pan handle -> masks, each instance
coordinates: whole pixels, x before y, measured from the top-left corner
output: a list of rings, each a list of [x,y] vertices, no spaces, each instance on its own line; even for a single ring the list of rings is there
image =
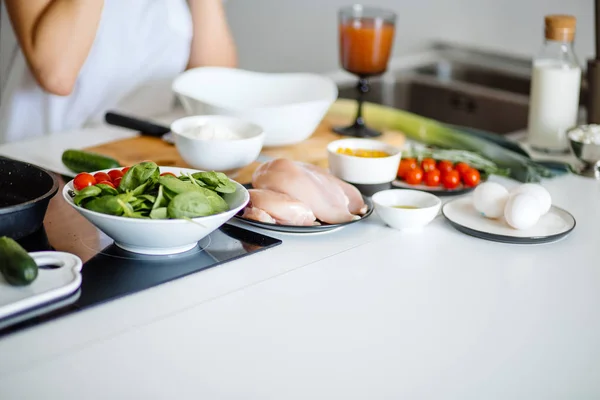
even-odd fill
[[[108,111],[105,115],[105,120],[108,124],[137,131],[138,131],[143,135],[158,137],[170,132],[170,128],[165,126],[153,123],[149,121],[140,119],[122,114],[112,111]]]

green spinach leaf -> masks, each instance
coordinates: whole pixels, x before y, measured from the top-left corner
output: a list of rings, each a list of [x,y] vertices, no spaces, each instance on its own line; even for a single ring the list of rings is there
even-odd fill
[[[202,172],[194,173],[192,177],[197,180],[204,183],[208,188],[220,193],[234,193],[236,190],[236,186],[224,173],[220,172],[211,171],[209,172]]]
[[[158,180],[159,184],[163,185],[165,189],[175,194],[179,194],[200,189],[202,189],[198,186],[190,182],[186,182],[174,177],[169,175],[160,176]]]
[[[167,207],[158,207],[160,208],[153,209],[150,213],[150,215],[149,215],[151,219],[166,219],[168,218]]]
[[[202,193],[195,191],[190,191],[176,195],[167,207],[167,213],[170,218],[193,218],[210,215],[214,214],[212,205],[209,199]]]
[[[142,162],[135,165],[128,170],[123,177],[118,188],[123,192],[135,190],[144,184],[149,185],[153,184],[158,178],[160,174],[159,168],[157,164],[153,162]],[[142,194],[145,188],[137,194]]]
[[[162,185],[159,185],[158,192],[155,199],[152,209],[156,209],[161,207],[165,207],[168,205],[168,201],[164,196],[164,190]]]
[[[102,189],[100,187],[96,186],[88,186],[83,189],[75,196],[73,200],[76,205],[81,205],[82,202],[87,199],[88,200],[95,197],[100,195],[102,193]]]
[[[105,195],[105,196],[93,198],[92,200],[84,204],[84,208],[89,210],[112,215],[119,216],[123,215],[124,211],[120,203],[125,203],[117,196]]]
[[[95,185],[95,186],[101,189],[102,193],[102,195],[117,195],[118,193],[118,191],[114,188],[106,184],[99,183]]]

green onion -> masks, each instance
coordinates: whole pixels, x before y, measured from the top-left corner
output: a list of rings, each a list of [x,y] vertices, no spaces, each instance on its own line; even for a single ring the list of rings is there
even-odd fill
[[[543,178],[555,177],[555,173],[547,168],[522,155],[516,153],[494,143],[447,126],[439,122],[405,111],[371,103],[364,103],[363,109],[364,117],[368,124],[374,128],[381,130],[396,130],[401,132],[408,138],[428,145],[447,149],[464,150],[477,154],[493,162],[502,171],[507,172],[510,177],[521,182],[538,182]],[[347,99],[338,99],[332,106],[329,111],[331,115],[353,118],[356,112],[356,101]]]

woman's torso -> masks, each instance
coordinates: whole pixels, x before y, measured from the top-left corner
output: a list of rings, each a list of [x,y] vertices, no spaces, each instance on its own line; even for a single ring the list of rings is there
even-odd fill
[[[57,96],[46,93],[38,86],[27,68],[22,53],[18,50],[8,66],[0,66],[0,80],[2,95],[0,102],[0,142],[14,141],[74,129],[100,122],[107,109],[114,109],[144,117],[166,112],[171,108],[174,99],[170,87],[173,78],[180,72],[184,70],[188,60],[192,31],[191,17],[185,0],[105,0],[105,5],[95,40],[71,95],[67,96]],[[15,50],[1,41],[0,59]],[[5,21],[1,21],[0,29],[5,30]],[[1,18],[5,20],[5,10]]]

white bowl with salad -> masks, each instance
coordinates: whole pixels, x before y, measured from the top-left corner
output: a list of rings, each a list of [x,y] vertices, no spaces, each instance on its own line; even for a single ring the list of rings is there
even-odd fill
[[[194,249],[199,241],[228,221],[249,202],[249,192],[240,184],[230,179],[223,173],[173,167],[160,167],[152,162],[142,162],[129,168],[104,170],[91,173],[80,173],[63,187],[63,198],[85,218],[114,240],[116,245],[125,250],[136,253],[155,255],[163,255],[180,253]]]

